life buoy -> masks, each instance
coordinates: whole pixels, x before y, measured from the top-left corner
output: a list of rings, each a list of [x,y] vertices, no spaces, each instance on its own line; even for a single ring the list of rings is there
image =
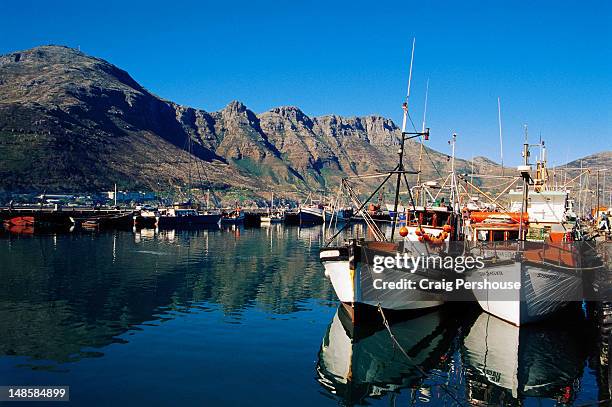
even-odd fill
[[[449,235],[449,233],[448,232],[443,230],[438,236],[433,236],[433,235],[423,231],[421,231],[421,234],[418,239],[421,242],[428,242],[434,245],[441,245],[446,240]],[[416,230],[419,231],[419,229]]]

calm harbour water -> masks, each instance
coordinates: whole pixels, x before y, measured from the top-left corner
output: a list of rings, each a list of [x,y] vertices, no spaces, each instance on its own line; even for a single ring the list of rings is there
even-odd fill
[[[517,405],[589,404],[608,396],[608,370],[601,365],[603,344],[587,310],[577,307],[562,320],[519,329],[470,307],[447,307],[394,321],[392,331],[409,356],[402,354],[381,326],[352,329],[318,261],[318,249],[322,243],[322,229],[275,226],[264,228],[238,228],[196,231],[71,233],[29,236],[0,233],[0,385],[70,385],[71,404],[88,406],[121,405],[455,405],[485,401],[490,404]]]

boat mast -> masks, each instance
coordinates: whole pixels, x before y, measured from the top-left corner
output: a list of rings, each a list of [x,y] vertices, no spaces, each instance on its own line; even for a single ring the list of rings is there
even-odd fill
[[[599,215],[600,197],[600,186],[599,179],[600,171],[598,168],[597,172],[596,183],[596,206],[595,217],[595,221],[596,223]]]
[[[459,196],[457,186],[455,168],[455,147],[457,134],[453,132],[451,143],[452,150],[451,163],[451,193],[450,200],[454,211],[456,207],[459,208]],[[457,206],[455,206],[455,199],[457,202]]]
[[[474,156],[472,156],[471,162],[471,166],[470,183],[470,199],[473,192],[473,185],[474,163]]]
[[[393,241],[396,224],[398,216],[398,208],[401,180],[404,170],[403,161],[405,140],[405,136],[408,114],[408,105],[411,87],[411,81],[414,57],[415,44],[416,38],[413,38],[408,82],[406,99],[402,106],[403,110],[403,117],[401,135],[400,148],[398,152],[399,156],[399,162],[397,168],[397,177],[394,204],[394,216],[391,234],[391,241]]]
[[[529,151],[528,136],[527,125],[525,125],[525,141],[523,145],[523,150],[522,154],[524,159],[523,166],[521,169],[521,173],[523,180],[523,192],[521,212],[519,226],[519,240],[525,240],[523,237],[523,232],[524,214],[527,208],[528,204],[528,191],[530,174],[529,173]]]
[[[404,114],[403,112],[402,130],[403,134],[406,130],[408,111],[408,104],[410,95],[411,85],[411,81],[413,65],[415,45],[416,38],[413,38],[410,67],[409,72],[409,76],[407,88],[407,95],[404,102],[403,106]]]
[[[417,186],[415,199],[418,203],[421,187],[421,181],[420,179],[422,167],[422,158],[424,147],[424,141],[422,137],[420,141],[419,162],[417,178],[417,182],[416,184]],[[425,132],[427,107],[428,99],[429,77],[426,83],[426,91],[425,96],[423,117],[422,124],[422,128],[421,132],[423,133]]]
[[[187,188],[188,186],[187,197],[188,202],[191,206],[192,181],[191,167],[192,153],[192,144],[191,136],[187,134],[188,140],[188,155],[189,153],[188,162],[188,183]]]
[[[580,162],[580,168],[579,187],[578,208],[578,216],[582,216],[583,214],[582,209],[582,205],[583,185],[583,168],[582,159]]]
[[[503,146],[502,129],[501,112],[501,108],[500,97],[498,97],[498,116],[499,134],[500,146],[501,166],[502,176],[504,175],[504,171],[503,152]]]

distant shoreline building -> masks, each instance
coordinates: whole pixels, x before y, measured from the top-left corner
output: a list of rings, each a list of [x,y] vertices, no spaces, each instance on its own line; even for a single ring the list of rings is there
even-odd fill
[[[117,191],[117,202],[140,202],[156,200],[156,194],[153,192],[131,191]],[[114,201],[115,199],[115,191],[108,191],[104,193],[108,199]]]

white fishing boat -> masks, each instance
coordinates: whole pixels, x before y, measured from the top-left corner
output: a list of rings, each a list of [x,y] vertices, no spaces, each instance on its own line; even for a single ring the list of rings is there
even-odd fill
[[[284,222],[284,213],[280,212],[269,213],[271,214],[262,215],[260,218],[260,222],[263,224],[271,224],[280,223]]]
[[[369,178],[380,177],[385,179],[365,202],[361,202],[353,189],[352,182],[356,177],[343,179],[342,186],[353,206],[357,208],[356,213],[362,216],[373,238],[369,239],[346,240],[343,244],[336,246],[331,245],[338,232],[329,239],[326,246],[320,250],[320,259],[339,299],[353,314],[353,320],[359,319],[354,315],[358,304],[364,304],[394,310],[404,310],[430,308],[442,305],[444,301],[444,291],[430,289],[421,289],[420,281],[439,282],[447,276],[445,271],[420,267],[411,272],[397,267],[386,267],[383,274],[378,274],[373,268],[375,258],[400,256],[417,257],[424,253],[428,244],[442,244],[452,239],[457,229],[458,216],[446,207],[440,207],[435,210],[417,207],[407,184],[408,205],[404,204],[404,212],[409,219],[402,224],[399,218],[399,213],[401,208],[400,195],[403,183],[408,184],[407,174],[417,174],[406,170],[404,163],[406,140],[419,137],[428,140],[430,130],[424,127],[422,132],[405,132],[408,113],[408,97],[403,105],[403,119],[402,132],[399,142],[398,163],[390,172],[366,175]],[[377,194],[389,179],[395,180],[395,197],[392,209],[393,216],[390,227],[390,236],[385,234],[373,220],[366,208],[373,196]],[[454,174],[454,147],[455,137],[453,137],[452,169],[449,176],[451,202],[458,198]],[[410,90],[410,75],[408,89],[409,96]],[[408,289],[412,285],[417,289]]]
[[[578,242],[564,241],[568,233],[564,224],[567,199],[567,193],[546,190],[545,166],[538,162],[535,181],[530,177],[529,144],[525,142],[523,152],[524,164],[518,168],[523,180],[523,188],[520,192],[520,203],[516,192],[510,193],[511,206],[509,212],[472,212],[464,228],[465,239],[470,242],[471,254],[483,256],[485,268],[467,273],[466,279],[473,283],[479,283],[486,288],[473,290],[476,299],[483,310],[517,326],[543,320],[565,307],[568,303],[581,300],[583,292],[583,270],[596,265],[596,259],[585,251],[585,247]],[[511,290],[499,289],[503,284],[512,284],[518,288]],[[530,188],[530,182],[538,187]]]
[[[306,225],[313,224],[323,224],[325,221],[324,210],[324,206],[319,203],[311,203],[313,202],[300,205],[298,212],[299,220],[300,224]]]
[[[279,210],[275,210],[274,205],[274,194],[275,193],[271,192],[271,201],[270,206],[268,209],[267,214],[261,216],[260,219],[261,224],[271,224],[280,223],[284,222],[285,216],[284,211]]]

